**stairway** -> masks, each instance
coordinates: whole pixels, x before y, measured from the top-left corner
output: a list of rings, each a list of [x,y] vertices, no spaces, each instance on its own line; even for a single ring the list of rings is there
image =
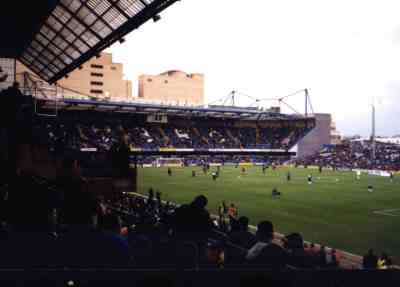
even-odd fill
[[[160,125],[158,128],[158,130],[161,135],[163,139],[165,144],[168,145],[172,144],[171,143],[171,140],[170,139],[166,134]]]
[[[228,129],[226,129],[226,132],[229,138],[236,144],[240,144],[240,141],[232,135],[231,131]]]
[[[195,135],[199,137],[201,137],[201,135],[199,131],[196,127],[192,127],[192,130]]]
[[[256,126],[256,143],[257,145],[261,143],[260,140],[261,142],[260,135],[260,130],[258,126]]]

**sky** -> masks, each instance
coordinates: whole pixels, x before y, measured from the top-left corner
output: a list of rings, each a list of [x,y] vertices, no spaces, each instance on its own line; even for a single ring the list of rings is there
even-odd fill
[[[138,76],[142,74],[157,74],[169,70],[180,70],[190,73],[204,73],[206,103],[221,99],[234,90],[246,95],[236,99],[239,104],[248,106],[255,102],[248,97],[259,99],[277,99],[307,87],[315,113],[331,113],[339,131],[344,135],[369,135],[371,131],[371,106],[374,101],[376,108],[376,135],[388,136],[400,134],[400,28],[400,1],[384,0],[274,0],[181,0],[161,13],[161,20],[155,23],[151,20],[126,36],[123,44],[117,43],[107,50],[113,53],[114,62],[124,63],[125,77],[133,81],[133,95],[137,94]],[[297,111],[304,112],[304,93],[286,99],[287,103]],[[260,101],[266,107],[277,105],[279,101]],[[286,105],[282,105],[283,112],[291,112]]]

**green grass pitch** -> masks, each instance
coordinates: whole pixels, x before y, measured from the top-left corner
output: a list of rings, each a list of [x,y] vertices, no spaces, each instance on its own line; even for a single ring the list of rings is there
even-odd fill
[[[239,215],[244,215],[250,218],[250,225],[256,225],[259,220],[271,220],[274,224],[276,231],[281,233],[300,232],[306,240],[362,255],[371,247],[377,252],[385,251],[391,255],[398,264],[400,257],[400,178],[395,178],[393,183],[389,178],[370,176],[364,173],[357,182],[354,172],[323,171],[320,175],[318,170],[290,168],[292,180],[287,182],[286,175],[289,168],[281,167],[274,171],[269,168],[264,176],[261,167],[246,167],[247,175],[241,175],[240,168],[228,167],[222,167],[219,178],[214,182],[211,177],[211,171],[205,176],[200,167],[172,168],[172,176],[168,176],[166,168],[146,168],[138,170],[138,190],[145,195],[150,187],[161,191],[163,199],[179,203],[189,203],[196,195],[203,194],[209,198],[208,210],[213,214],[217,214],[217,206],[223,199],[228,203],[232,202],[239,205]],[[281,199],[273,199],[270,192],[275,186],[282,194]],[[313,176],[314,184],[307,184],[307,176],[310,172]],[[367,188],[371,184],[375,188],[371,194]],[[192,170],[196,170],[197,177],[191,177]]]

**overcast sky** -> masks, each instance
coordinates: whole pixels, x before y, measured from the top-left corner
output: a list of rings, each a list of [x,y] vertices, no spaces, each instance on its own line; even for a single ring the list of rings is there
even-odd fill
[[[205,74],[205,90],[206,102],[211,102],[225,96],[233,89],[257,99],[270,98],[279,98],[308,87],[315,112],[331,113],[343,135],[361,134],[365,136],[370,134],[372,100],[375,96],[377,115],[377,135],[400,135],[400,0],[390,0],[274,0],[181,0],[164,11],[159,22],[150,21],[127,36],[123,44],[118,43],[109,49],[114,55],[114,61],[124,63],[125,77],[133,81],[135,95],[137,91],[137,79],[140,74],[157,74],[171,69]],[[305,111],[301,92],[298,97],[287,98],[287,103],[300,111]],[[250,105],[252,100],[242,96],[241,105]],[[277,102],[265,101],[264,106],[270,106]]]

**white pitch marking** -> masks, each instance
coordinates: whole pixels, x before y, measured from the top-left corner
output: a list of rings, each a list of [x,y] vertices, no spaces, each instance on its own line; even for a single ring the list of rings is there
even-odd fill
[[[399,217],[400,215],[396,214],[393,214],[393,212],[398,211],[400,210],[400,208],[395,208],[397,209],[389,209],[373,211],[374,214],[384,215],[386,216]]]

